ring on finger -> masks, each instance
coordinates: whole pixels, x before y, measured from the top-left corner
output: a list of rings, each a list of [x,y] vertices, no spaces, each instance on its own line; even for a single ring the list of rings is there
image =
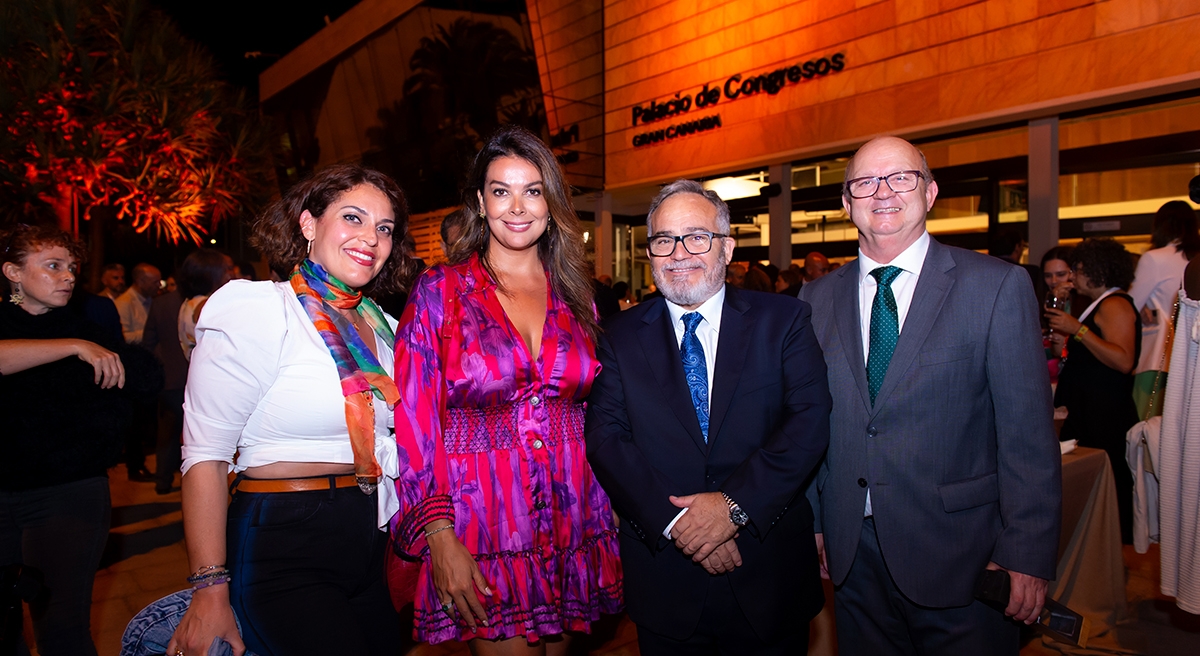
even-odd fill
[[[452,607],[451,603],[447,602],[448,603],[443,603],[441,609],[442,607],[443,612],[450,614]]]

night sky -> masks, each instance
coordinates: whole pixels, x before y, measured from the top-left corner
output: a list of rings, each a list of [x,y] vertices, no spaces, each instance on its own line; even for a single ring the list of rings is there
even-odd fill
[[[175,21],[186,36],[206,47],[214,55],[227,81],[249,90],[251,100],[257,101],[257,75],[324,27],[326,15],[332,22],[356,4],[359,0],[209,0],[203,3],[192,0],[151,0],[151,5],[163,10]],[[260,57],[249,59],[244,54],[255,51],[263,53]]]

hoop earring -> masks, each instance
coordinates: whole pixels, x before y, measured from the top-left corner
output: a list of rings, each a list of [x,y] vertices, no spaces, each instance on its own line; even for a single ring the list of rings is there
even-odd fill
[[[20,306],[24,302],[25,298],[22,293],[20,288],[14,284],[13,290],[11,292],[9,301],[15,305]]]

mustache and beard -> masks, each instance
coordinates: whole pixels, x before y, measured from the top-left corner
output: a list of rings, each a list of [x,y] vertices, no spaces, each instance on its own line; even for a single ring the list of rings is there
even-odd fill
[[[656,286],[666,299],[678,305],[685,306],[697,305],[709,299],[724,285],[728,262],[722,249],[718,249],[718,259],[712,266],[701,257],[695,257],[680,261],[668,258],[661,266],[652,266],[652,275]],[[667,272],[676,269],[694,268],[698,266],[702,269],[702,278],[699,284],[692,285],[684,280],[671,280]]]

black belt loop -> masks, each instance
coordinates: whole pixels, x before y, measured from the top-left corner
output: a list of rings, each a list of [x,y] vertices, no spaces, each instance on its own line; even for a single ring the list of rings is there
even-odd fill
[[[229,495],[233,496],[236,491],[236,489],[241,481],[246,478],[244,472],[238,472],[233,481],[229,485]]]
[[[336,480],[338,476],[336,475],[330,475],[326,477],[329,485],[328,498],[329,501],[334,501],[336,496],[337,489]]]

